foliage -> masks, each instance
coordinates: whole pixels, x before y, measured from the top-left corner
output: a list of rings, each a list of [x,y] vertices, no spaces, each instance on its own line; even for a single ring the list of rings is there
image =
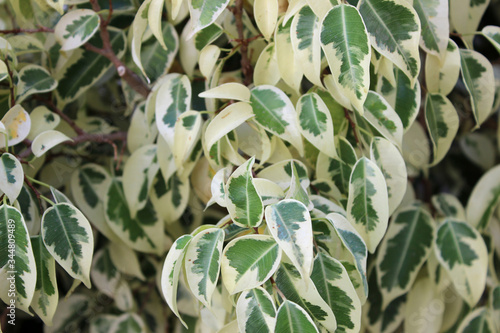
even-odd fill
[[[409,332],[500,331],[500,208],[500,184],[498,111],[500,86],[495,77],[500,41],[499,26],[479,24],[490,0],[57,0],[2,0],[0,14],[0,266],[1,330],[28,331],[43,320],[45,333],[80,329],[86,332],[388,332],[404,329]],[[9,324],[12,302],[16,305],[17,326]],[[23,313],[37,315],[29,320]]]

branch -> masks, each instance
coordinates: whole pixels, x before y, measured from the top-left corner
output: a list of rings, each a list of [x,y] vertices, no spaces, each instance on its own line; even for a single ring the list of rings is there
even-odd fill
[[[349,114],[349,111],[345,108],[344,107],[344,112],[345,116],[349,122],[351,127],[352,128],[354,137],[355,137],[356,143],[360,144],[360,141],[357,134],[356,129],[356,125],[352,119]]]
[[[44,32],[51,33],[55,32],[54,31],[54,29],[46,27],[40,27],[37,29],[25,29],[19,28],[7,30],[0,30],[0,34],[17,34],[28,33],[28,34]]]
[[[250,60],[248,56],[248,45],[249,41],[244,39],[244,35],[243,20],[242,16],[243,14],[243,0],[235,0],[235,6],[233,12],[235,18],[238,34],[238,38],[241,43],[241,66],[244,79],[243,83],[247,86],[251,84],[253,77],[253,69]]]
[[[85,134],[85,131],[80,128],[76,123],[61,110],[50,100],[44,100],[45,103],[57,114],[65,121],[67,122],[76,133],[77,135],[81,135]]]
[[[116,69],[119,76],[125,80],[135,91],[145,97],[149,96],[150,89],[144,81],[136,74],[127,67],[117,56],[112,49],[109,34],[107,27],[112,13],[112,7],[111,5],[108,17],[105,21],[99,13],[100,19],[100,34],[103,45],[102,50],[88,43],[84,44],[86,49],[102,55],[112,62]],[[101,9],[97,1],[98,0],[90,0],[93,10],[98,13]]]
[[[10,107],[13,107],[15,104],[15,97],[13,79],[13,72],[10,67],[8,59],[8,58],[7,54],[5,57],[5,61],[4,61],[6,65],[8,74],[10,79],[9,81],[10,99],[10,103],[11,101]]]

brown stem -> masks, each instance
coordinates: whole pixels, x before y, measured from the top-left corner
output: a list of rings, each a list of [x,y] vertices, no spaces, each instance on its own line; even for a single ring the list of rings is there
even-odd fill
[[[241,65],[242,71],[244,78],[244,84],[248,86],[252,83],[253,70],[248,54],[248,41],[244,39],[244,35],[243,20],[242,16],[243,14],[243,0],[235,0],[235,6],[233,12],[235,19],[237,29],[238,33],[238,37],[241,44],[240,53],[241,51]]]
[[[344,113],[347,120],[348,120],[353,131],[353,133],[357,144],[358,143],[359,145],[360,141],[357,134],[356,129],[356,125],[352,119],[349,114],[349,112],[345,107],[344,109]]]
[[[112,13],[112,5],[108,17],[105,21],[99,13],[101,21],[100,28],[100,35],[104,46],[100,49],[88,43],[84,44],[86,49],[102,55],[112,62],[117,71],[118,75],[122,78],[138,93],[145,97],[149,96],[150,90],[146,83],[136,74],[127,67],[117,56],[112,49],[108,30],[107,26]],[[97,1],[98,0],[90,0],[92,7],[95,12],[99,12],[101,9]]]
[[[81,135],[85,134],[85,131],[80,128],[76,123],[61,110],[50,100],[45,100],[44,102],[57,114],[65,121],[67,122],[76,133],[77,135]]]
[[[35,194],[37,198],[40,211],[41,212],[43,212],[43,208],[41,200],[41,195],[40,193],[33,185],[28,179],[25,174],[24,179],[24,181],[27,185]]]
[[[110,0],[108,1],[109,5],[109,10],[107,18],[105,22],[104,23],[105,26],[108,26],[112,16],[113,12],[113,5],[112,0]]]
[[[6,65],[8,74],[9,76],[9,83],[10,99],[10,103],[11,101],[10,107],[13,107],[15,104],[15,97],[13,79],[13,72],[10,67],[7,55],[5,57],[5,61],[4,61]]]
[[[0,34],[16,34],[29,33],[27,34],[44,32],[50,33],[53,33],[54,31],[55,30],[47,27],[40,27],[36,29],[25,29],[19,28],[7,30],[0,30]]]
[[[285,300],[287,299],[281,290],[278,288],[276,283],[273,277],[270,277],[270,281],[274,289],[276,289],[276,290],[282,299]]]

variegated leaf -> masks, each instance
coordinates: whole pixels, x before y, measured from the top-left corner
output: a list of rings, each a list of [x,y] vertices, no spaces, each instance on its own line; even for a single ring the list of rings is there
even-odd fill
[[[382,308],[386,308],[393,300],[409,291],[413,284],[421,267],[425,262],[431,251],[433,243],[435,231],[435,226],[431,216],[421,207],[412,206],[398,212],[393,219],[380,246],[377,257],[377,275],[379,288],[382,294],[383,304]]]
[[[421,99],[420,85],[419,82],[412,83],[405,73],[395,66],[393,70],[395,84],[388,81],[385,77],[381,77],[376,91],[390,104],[401,120],[405,132],[408,130],[416,118],[420,109]],[[432,56],[428,56],[428,59]],[[457,79],[458,77],[458,71],[457,73]]]
[[[368,295],[368,285],[366,273],[367,259],[367,248],[362,238],[346,218],[339,214],[335,213],[326,215],[327,220],[332,224],[336,232],[344,247],[348,250],[349,254],[345,256],[342,260],[346,260],[355,266],[355,272],[350,273],[351,280],[356,288],[356,291],[362,304],[364,304]]]
[[[455,218],[459,220],[466,220],[465,210],[458,198],[451,194],[445,193],[441,193],[435,195],[431,198],[432,204],[441,215],[445,217],[451,217]]]
[[[294,199],[302,203],[306,206],[309,211],[313,209],[314,207],[305,188],[302,187],[295,163],[292,163],[292,175],[289,188],[286,194],[285,199]]]
[[[99,15],[91,9],[78,9],[70,11],[61,18],[55,27],[54,31],[56,39],[61,45],[61,51],[68,51],[79,47],[86,43],[97,31],[99,27],[100,21]]]
[[[145,32],[148,27],[148,10],[152,0],[147,0],[142,3],[137,11],[132,24],[131,31],[131,45],[130,47],[131,51],[132,59],[137,66],[141,71],[147,78],[144,68],[142,64],[141,55],[142,42],[143,38]]]
[[[301,183],[304,188],[308,188],[310,183],[307,172],[307,167],[301,162],[297,160],[286,160],[274,164],[266,168],[259,172],[257,176],[260,178],[264,178],[272,181],[279,185],[284,191],[290,186],[292,174],[292,163],[296,169]]]
[[[159,169],[159,165],[157,157],[157,149],[156,145],[146,145],[133,152],[132,154],[126,162],[123,171],[123,191],[127,202],[131,217],[135,218],[138,211],[144,208],[147,203],[149,191],[152,187],[155,176]]]
[[[316,93],[307,93],[309,94],[302,95],[297,103],[297,115],[298,121],[302,135],[323,153],[333,158],[337,156],[335,147],[332,143],[334,132],[332,118],[328,109],[328,108],[321,98]]]
[[[202,49],[200,53],[198,62],[200,71],[203,76],[208,79],[213,78],[213,74],[215,67],[216,69],[217,62],[221,53],[221,49],[215,45],[207,45]]]
[[[19,160],[13,155],[6,152],[1,155],[0,160],[0,190],[6,195],[12,205],[15,202],[20,193],[23,186],[24,180],[24,172],[21,164]]]
[[[165,6],[165,0],[152,0],[148,8],[147,18],[149,27],[152,33],[155,37],[158,42],[159,42],[163,49],[167,49],[163,36],[162,29],[162,19],[163,9]]]
[[[496,26],[488,25],[490,26],[485,26],[481,31],[484,37],[486,37],[496,49],[500,54],[500,27]]]
[[[142,318],[138,314],[132,313],[124,313],[117,318],[111,325],[108,332],[111,333],[120,333],[124,332],[131,333],[141,333],[146,331],[146,326]]]
[[[287,199],[266,207],[265,212],[266,222],[271,233],[281,248],[292,262],[297,268],[303,278],[306,279],[310,274],[312,268],[313,256],[313,237],[311,219],[307,207],[299,201],[291,199]]]
[[[49,130],[41,133],[34,138],[31,146],[33,153],[36,157],[39,157],[46,153],[47,151],[60,144],[67,141],[73,141],[73,140],[61,132],[54,130]]]
[[[421,25],[421,36],[420,45],[426,52],[431,53],[443,59],[445,55],[448,42],[449,31],[448,12],[448,2],[445,0],[415,0],[413,3],[413,7],[416,11],[420,19]]]
[[[91,226],[85,216],[75,207],[68,203],[58,203],[46,210],[43,215],[42,220],[41,233],[43,241],[48,251],[70,276],[81,281],[90,289],[91,285],[89,274],[92,261],[92,257],[94,242]]]
[[[461,136],[458,142],[463,153],[471,162],[477,165],[486,171],[494,167],[496,162],[496,155],[491,153],[497,149],[492,141],[492,138],[484,133],[474,132],[470,132],[462,136]]]
[[[420,22],[417,14],[409,2],[392,0],[360,0],[358,3],[358,8],[365,23],[370,38],[370,42],[373,48],[393,62],[398,67],[407,75],[413,85],[420,70],[419,44],[421,31]]]
[[[363,113],[363,107],[369,88],[369,70],[371,51],[367,32],[361,16],[357,9],[349,5],[342,4],[334,7],[328,12],[321,22],[321,44],[340,94],[345,96],[351,104],[351,108]]]
[[[428,137],[420,122],[414,122],[405,134],[403,138],[402,153],[407,164],[408,172],[410,176],[415,173],[428,167],[431,156],[430,145]]]
[[[161,135],[165,140],[172,150],[174,146],[174,130],[177,119],[181,114],[187,111],[191,108],[191,84],[187,76],[174,73],[167,75],[158,90],[158,94],[156,98],[156,124]]]
[[[496,327],[497,331],[500,329],[500,285],[497,285],[496,287],[491,290],[489,298],[490,300],[489,306],[491,313],[491,314],[493,321],[494,327]]]
[[[80,315],[84,313],[91,310],[92,301],[89,296],[81,293],[75,293],[66,298],[62,298],[58,305],[58,308],[54,316],[53,321],[53,326],[49,327],[45,326],[44,331],[48,333],[55,333],[63,331],[72,325],[78,325],[88,317]]]
[[[13,207],[3,204],[0,208],[0,287],[0,298],[6,304],[10,306],[14,303],[14,306],[30,314],[29,307],[32,301],[35,289],[37,276],[36,265],[28,232],[25,225],[24,219],[20,211]]]
[[[222,280],[229,294],[232,295],[247,289],[255,288],[261,285],[271,277],[278,267],[281,260],[281,250],[277,242],[270,235],[247,235],[232,240],[225,248],[222,256],[221,267]]]
[[[143,42],[140,52],[141,52],[140,58],[145,72],[148,78],[153,82],[161,77],[168,72],[174,61],[179,49],[179,38],[174,26],[170,23],[163,23],[164,26],[162,31],[163,39],[165,42],[166,48],[165,50],[157,39],[153,39]]]
[[[442,311],[436,311],[433,304],[444,304],[443,296],[435,291],[433,282],[429,277],[425,276],[416,281],[414,285],[408,294],[405,309],[405,315],[404,328],[405,332],[425,333],[426,332],[441,332],[442,317],[443,319]]]
[[[273,85],[277,83],[280,79],[280,74],[279,70],[275,44],[270,42],[266,47],[261,53],[258,59],[254,69],[254,82],[255,86],[266,85]]]
[[[352,166],[337,157],[335,158],[331,158],[321,153],[318,156],[316,168],[317,178],[322,179],[332,180],[335,186],[337,187],[341,194],[347,194],[348,192],[349,178],[352,170]]]
[[[449,218],[440,223],[434,245],[435,253],[440,263],[446,270],[457,292],[470,306],[474,306],[482,295],[485,285],[488,261],[488,256],[486,246],[479,232],[466,223]]]
[[[223,230],[216,228],[208,228],[201,231],[193,237],[187,248],[184,263],[189,287],[194,296],[204,305],[208,308],[211,308],[212,298],[219,277],[221,261],[221,257],[224,238],[224,234]]]
[[[428,53],[425,64],[425,78],[427,90],[432,93],[440,93],[444,95],[448,95],[452,91],[456,84],[460,73],[461,64],[460,61],[460,54],[459,49],[453,40],[449,39],[448,42],[445,54],[442,58]]]
[[[32,122],[29,134],[27,138],[32,141],[36,136],[45,131],[55,129],[59,124],[60,120],[60,116],[55,113],[50,111],[47,107],[43,106],[39,106],[31,111],[30,116]]]
[[[35,192],[26,185],[23,186],[17,200],[21,212],[25,221],[26,226],[28,231],[30,235],[35,235],[39,234],[40,226],[40,221],[41,213],[38,201]]]
[[[174,140],[173,151],[175,163],[179,171],[182,172],[184,162],[189,158],[199,139],[203,122],[202,118],[200,113],[195,111],[187,111],[180,115],[177,120],[174,127]]]
[[[165,259],[161,275],[161,287],[164,298],[172,311],[186,328],[187,326],[180,315],[177,306],[177,300],[178,284],[182,266],[187,247],[192,239],[192,235],[183,235],[174,242]]]
[[[29,96],[33,94],[48,92],[54,90],[58,85],[58,83],[45,68],[35,65],[27,65],[21,69],[18,75],[19,79],[17,86],[16,102],[20,103],[26,99]]]
[[[233,220],[233,222],[242,227],[257,227],[261,224],[264,212],[263,202],[253,183],[252,167],[256,158],[253,157],[236,169],[227,181],[226,188],[227,193],[226,198],[226,206]]]
[[[287,95],[277,87],[265,85],[255,87],[251,91],[251,97],[250,99],[255,116],[255,120],[268,131],[291,143],[298,151],[300,155],[303,155],[303,144],[298,125],[296,122],[296,111]]]
[[[111,298],[115,298],[117,289],[120,282],[121,275],[120,273],[112,261],[109,247],[104,247],[96,252],[94,255],[92,266],[90,274],[93,284],[99,291]]]
[[[254,185],[262,200],[264,206],[275,203],[281,200],[285,197],[285,194],[281,187],[274,182],[270,180],[262,178],[254,178]]]
[[[270,40],[271,36],[273,36],[276,25],[278,18],[278,11],[279,9],[278,0],[256,0],[253,5],[254,9],[254,15],[257,26],[263,35],[266,40]]]
[[[292,264],[283,262],[281,265],[276,274],[275,280],[277,286],[286,298],[287,301],[290,301],[295,303],[301,307],[311,316],[311,318],[329,332],[334,332],[337,327],[337,323],[336,318],[332,310],[329,306],[323,299],[313,283],[309,277],[303,277]],[[280,320],[278,309],[277,321],[277,325],[279,325]]]
[[[321,51],[319,18],[314,13],[310,6],[305,5],[298,14],[294,16],[291,27],[291,42],[294,49],[294,54],[298,61],[301,70],[307,79],[316,85],[321,87],[322,85],[320,77],[321,67]]]
[[[292,90],[298,92],[300,88],[300,84],[303,76],[299,62],[299,59],[294,55],[295,51],[291,39],[291,27],[292,21],[290,20],[285,24],[282,17],[276,28],[274,37],[278,66],[281,78]]]
[[[137,278],[140,280],[144,281],[145,277],[141,270],[140,264],[137,253],[130,247],[126,244],[120,241],[121,242],[111,242],[109,245],[109,253],[112,263],[116,268],[120,272],[127,275]]]
[[[0,122],[6,127],[2,130],[0,130],[0,148],[3,148],[7,146],[13,146],[23,141],[28,135],[30,131],[31,125],[31,119],[28,113],[24,109],[21,105],[17,104],[10,109],[3,117]],[[7,137],[8,142],[6,142],[6,135]],[[3,133],[7,134],[5,135]]]
[[[3,60],[0,60],[0,82],[8,77],[8,70],[6,64]]]
[[[406,191],[407,179],[407,174],[405,162],[401,154],[393,144],[384,138],[374,137],[370,146],[370,157],[373,162],[375,162],[382,172],[386,181],[389,203],[389,215],[392,215],[401,202]]]
[[[208,26],[216,21],[219,16],[224,10],[228,4],[230,0],[189,0],[189,10],[191,15],[192,29],[191,36],[197,32]]]
[[[491,113],[495,94],[495,82],[491,63],[481,54],[473,50],[460,49],[461,65],[461,72],[466,87],[471,97],[471,104],[473,113],[477,124],[476,128],[478,128]]]
[[[319,293],[332,310],[337,320],[337,330],[344,332],[359,332],[361,327],[361,303],[352,284],[347,272],[342,263],[323,252],[319,252],[314,261],[314,265],[311,277]]]
[[[117,179],[113,179],[109,183],[104,200],[104,205],[106,221],[113,232],[126,244],[132,248],[139,251],[151,253],[161,253],[163,249],[160,245],[163,241],[162,224],[149,200],[144,208],[138,211],[135,218],[132,217],[125,197],[121,180]]]
[[[354,226],[366,243],[369,251],[373,253],[384,235],[387,227],[389,215],[389,210],[387,188],[384,176],[376,164],[363,156],[353,167],[349,183],[349,193],[347,207],[348,219]]]
[[[44,322],[47,326],[52,326],[52,319],[55,313],[58,303],[59,297],[56,278],[55,261],[54,259],[47,250],[40,236],[33,236],[31,240],[36,267],[37,275],[35,289],[31,305],[34,311]]]
[[[276,322],[276,311],[274,301],[267,291],[260,287],[255,288],[243,291],[239,297],[236,306],[236,312],[238,325],[240,332],[244,333],[263,332],[273,332]]]
[[[467,222],[478,230],[482,230],[487,227],[497,205],[500,199],[500,166],[497,166],[483,175],[475,186],[469,198],[466,209],[467,217]]]
[[[473,34],[476,30],[484,13],[490,2],[490,0],[450,0],[450,21],[456,31],[460,34],[465,34],[464,38],[469,45],[472,46]]]
[[[225,83],[218,86],[212,89],[206,90],[199,94],[199,97],[206,98],[231,99],[245,102],[249,102],[251,94],[249,88],[240,83],[234,82],[228,82],[230,83]]]
[[[393,143],[398,147],[401,147],[403,135],[403,125],[401,120],[386,100],[379,94],[373,91],[369,91],[363,107],[364,107],[364,111],[363,116],[371,125],[387,139]]]
[[[460,325],[457,330],[457,332],[462,333],[470,332],[479,333],[486,333],[495,331],[492,321],[491,315],[487,308],[481,307],[476,309],[467,315],[462,321]]]
[[[251,105],[245,102],[239,102],[230,105],[216,115],[214,119],[209,124],[206,129],[205,134],[206,145],[210,147],[224,136],[230,132],[250,118],[254,116],[254,114]]]
[[[305,310],[297,304],[289,300],[285,300],[281,305],[278,310],[276,317],[276,324],[274,328],[273,332],[280,333],[298,332],[319,333],[318,329],[315,324],[313,320]]]

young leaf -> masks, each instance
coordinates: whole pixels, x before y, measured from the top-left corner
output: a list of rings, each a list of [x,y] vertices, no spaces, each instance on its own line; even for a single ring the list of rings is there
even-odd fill
[[[275,203],[281,200],[285,197],[285,194],[281,187],[274,182],[270,180],[262,178],[254,178],[254,185],[257,191],[261,197],[264,207],[265,206]]]
[[[153,34],[158,42],[159,42],[163,49],[167,49],[165,41],[163,37],[162,28],[162,19],[163,9],[165,1],[163,0],[152,0],[148,8],[147,18],[150,29]]]
[[[20,211],[13,207],[3,204],[0,208],[0,276],[3,285],[0,291],[0,297],[6,304],[10,305],[13,298],[16,307],[30,314],[29,307],[32,301],[37,279],[36,264],[30,240],[23,217]],[[11,288],[13,283],[16,288]],[[15,289],[13,293],[12,289]]]
[[[438,94],[427,94],[425,109],[425,116],[426,122],[433,146],[433,159],[431,166],[437,164],[444,158],[452,143],[458,130],[459,124],[459,117],[453,105],[445,96]]]
[[[245,102],[239,102],[230,105],[218,114],[215,117],[209,124],[206,129],[205,134],[206,145],[210,147],[224,136],[249,119],[254,116],[251,105]]]
[[[163,267],[161,275],[161,289],[167,303],[172,311],[186,328],[187,326],[183,320],[178,311],[177,304],[177,300],[178,284],[182,266],[187,247],[192,239],[192,235],[183,235],[174,242],[167,254]]]
[[[275,85],[281,78],[279,70],[275,44],[270,42],[261,53],[258,59],[254,69],[254,74],[253,78],[254,80],[255,86],[266,85]]]
[[[337,322],[337,330],[344,332],[359,332],[361,325],[361,304],[355,290],[343,265],[337,260],[328,255],[323,252],[319,252],[314,261],[314,265],[311,277],[319,293],[332,310],[335,315]]]
[[[233,222],[242,227],[258,227],[262,221],[264,210],[261,197],[257,191],[253,182],[252,169],[255,160],[254,156],[246,162],[236,169],[227,181],[226,188],[227,193],[226,198],[226,205],[233,221]]]
[[[331,141],[333,140],[334,132],[332,118],[326,105],[318,95],[314,93],[309,93],[301,96],[297,104],[297,117],[302,135],[322,152],[332,158],[336,157],[337,155],[335,148]]]
[[[278,11],[279,7],[278,4],[278,0],[256,0],[254,3],[254,15],[257,26],[263,35],[266,40],[270,40],[271,36],[273,36],[276,25],[278,18]]]
[[[415,0],[412,4],[420,19],[422,36],[421,34],[420,46],[427,52],[431,53],[443,59],[445,55],[448,42],[449,31],[448,12],[448,2],[445,0]]]
[[[0,189],[7,197],[12,204],[15,202],[20,193],[23,186],[24,180],[24,172],[21,164],[19,160],[13,155],[6,152],[1,155],[0,160]]]
[[[30,131],[31,123],[31,119],[29,115],[23,108],[21,105],[17,104],[10,109],[3,117],[0,122],[6,127],[2,130],[0,130],[0,148],[4,148],[8,144],[9,147],[17,144],[23,141],[28,135]],[[8,142],[6,142],[6,137],[7,135]],[[2,134],[6,132],[6,135]]]
[[[68,51],[79,47],[86,43],[97,31],[99,27],[100,21],[99,15],[91,9],[79,9],[77,10],[70,11],[61,18],[55,27],[54,32],[56,40],[61,44],[61,51]]]
[[[91,287],[90,277],[89,276],[94,242],[91,227],[85,216],[75,207],[67,203],[59,203],[45,210],[42,219],[41,234],[44,243],[48,251],[63,268],[74,278],[80,280],[89,288]]]
[[[313,254],[313,240],[311,219],[306,206],[297,200],[290,199],[286,199],[265,208],[265,212],[266,222],[271,233],[281,248],[297,268],[303,278],[306,279],[310,274],[312,268]]]
[[[457,292],[470,306],[474,306],[482,295],[485,285],[488,261],[488,256],[486,246],[479,232],[466,223],[449,218],[443,221],[438,229],[436,238],[434,244],[435,253],[440,263],[446,270]]]
[[[34,311],[44,322],[47,326],[52,326],[52,320],[57,308],[59,297],[56,278],[55,261],[54,259],[47,250],[40,236],[33,236],[31,240],[36,267],[37,275],[35,289],[31,305]]]
[[[38,135],[33,139],[31,147],[34,155],[38,157],[42,156],[46,152],[56,146],[64,142],[69,141],[74,141],[64,134],[58,131],[54,130],[49,130],[43,132]]]
[[[261,285],[271,277],[278,267],[281,260],[281,250],[278,244],[270,235],[247,235],[232,240],[225,248],[222,256],[221,267],[222,280],[229,294],[232,295],[247,289],[255,288]]]
[[[197,32],[208,26],[216,21],[219,16],[224,10],[227,6],[230,0],[189,0],[189,10],[191,15],[192,29],[191,36]]]
[[[367,33],[362,17],[356,8],[349,5],[342,4],[334,7],[328,12],[321,22],[321,45],[326,57],[333,76],[340,94],[345,96],[349,101],[353,109],[363,112],[363,105],[369,89],[369,73],[370,57],[371,51]]]
[[[307,312],[297,304],[289,300],[285,300],[281,305],[278,310],[276,317],[276,325],[273,332],[279,333],[300,332],[305,332],[312,333],[314,332],[319,333],[318,329],[311,318]]]
[[[416,79],[420,69],[419,45],[421,32],[420,21],[417,14],[408,2],[404,1],[386,0],[381,1],[369,0],[360,0],[358,3],[358,8],[366,26],[372,47],[391,61],[405,73],[413,84]]]
[[[292,175],[289,188],[286,194],[285,199],[294,199],[300,202],[306,206],[309,211],[313,209],[314,207],[312,203],[306,190],[302,187],[295,163],[292,163]]]
[[[288,96],[282,91],[274,86],[262,85],[252,89],[250,99],[255,116],[255,120],[268,131],[289,142],[297,149],[300,155],[303,155],[303,145],[299,129],[296,120],[296,112]]]
[[[409,291],[413,284],[421,267],[424,263],[431,252],[435,231],[434,222],[429,214],[421,207],[410,206],[410,207],[399,211],[393,219],[383,240],[380,245],[376,268],[379,288],[382,294],[383,304],[382,308],[386,308],[393,300]]]
[[[483,175],[475,186],[472,192],[466,207],[467,218],[467,222],[478,230],[482,230],[487,227],[497,205],[500,199],[500,166],[497,166]]]
[[[293,91],[299,91],[301,81],[303,76],[298,59],[295,55],[295,51],[291,39],[291,20],[286,23],[282,20],[279,20],[274,37],[278,66],[281,78]]]
[[[29,134],[27,138],[32,141],[36,136],[45,131],[52,130],[56,128],[59,124],[60,120],[60,116],[57,114],[51,111],[45,106],[39,106],[31,111],[30,116],[32,122]]]
[[[354,226],[366,243],[369,251],[373,253],[384,235],[387,227],[389,214],[387,187],[384,176],[376,164],[363,156],[353,167],[349,183],[349,193],[347,207],[348,219]]]
[[[459,77],[461,65],[459,49],[453,40],[449,39],[444,57],[438,57],[428,53],[425,63],[425,80],[428,91],[432,93],[440,93],[446,96],[452,91],[456,84]]]
[[[177,120],[174,127],[174,145],[172,146],[173,150],[175,164],[181,173],[183,170],[183,164],[189,157],[196,145],[201,134],[201,130],[203,121],[200,113],[195,111],[187,111],[180,115]]]
[[[238,325],[240,332],[244,333],[263,332],[273,332],[276,322],[276,311],[273,299],[266,290],[260,287],[255,288],[243,291],[239,297],[236,306],[236,312]]]
[[[225,83],[218,86],[212,89],[206,90],[199,94],[199,97],[206,98],[231,99],[245,102],[249,102],[251,94],[249,89],[245,86],[239,83],[233,82],[228,82],[230,83]]]
[[[466,87],[470,95],[473,114],[477,124],[475,128],[478,128],[490,114],[492,109],[495,91],[494,92],[495,83],[492,65],[483,55],[475,51],[471,50],[460,49],[461,63],[461,72]]]
[[[221,261],[221,255],[224,238],[224,231],[218,228],[208,228],[195,235],[188,246],[184,261],[188,284],[194,296],[208,308],[211,308],[212,296],[215,290],[217,281],[219,277]]]
[[[449,6],[450,10],[450,23],[459,34],[465,35],[464,39],[468,44],[472,46],[474,34],[487,7],[488,7],[490,0],[471,0],[464,2],[461,0],[450,0]]]
[[[141,60],[141,51],[143,36],[148,26],[148,10],[152,0],[145,0],[141,5],[137,11],[132,24],[131,33],[131,51],[132,59],[137,66],[141,71],[143,75],[147,77]]]

